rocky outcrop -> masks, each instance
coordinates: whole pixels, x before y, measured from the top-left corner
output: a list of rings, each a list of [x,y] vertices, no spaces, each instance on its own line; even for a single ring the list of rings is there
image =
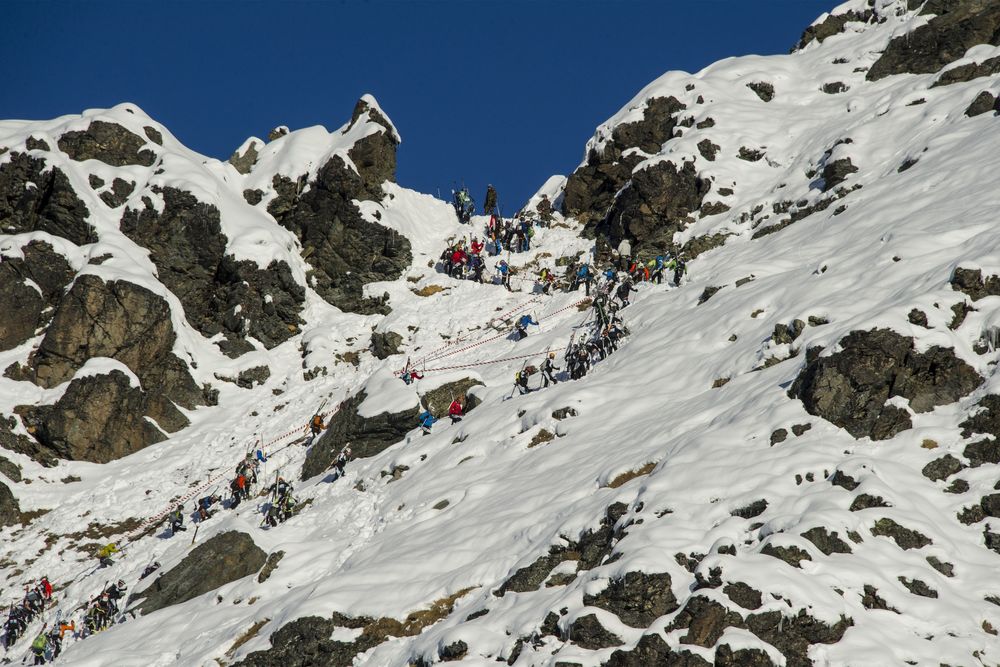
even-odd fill
[[[876,81],[890,75],[906,73],[924,74],[936,72],[953,61],[963,57],[968,49],[979,44],[1000,45],[1000,5],[982,0],[962,0],[957,2],[934,3],[933,11],[941,12],[925,24],[905,34],[893,38],[881,56],[871,67],[865,77],[870,81]]]
[[[612,248],[616,248],[622,239],[630,239],[634,255],[642,253],[653,255],[662,254],[672,249],[674,233],[683,229],[690,220],[689,216],[698,209],[711,185],[699,177],[693,162],[685,162],[679,167],[671,161],[662,161],[633,173],[631,180],[615,200],[606,218],[595,228],[600,240],[605,241]]]
[[[850,174],[855,173],[859,170],[853,163],[850,158],[842,158],[825,164],[822,171],[822,176],[823,182],[822,191],[827,192],[842,184]]]
[[[18,411],[38,442],[38,450],[29,452],[33,457],[43,460],[53,457],[104,463],[135,452],[145,447],[165,439],[165,434],[144,416],[156,412],[162,418],[158,421],[166,430],[175,430],[187,424],[186,418],[168,401],[161,404],[158,399],[146,395],[140,388],[132,386],[129,377],[121,371],[114,370],[107,374],[86,376],[72,380],[63,396],[52,406],[19,406]]]
[[[562,212],[586,222],[591,230],[602,220],[613,202],[615,195],[628,180],[634,167],[647,156],[659,152],[663,144],[673,136],[676,123],[675,114],[687,107],[673,96],[646,99],[642,120],[619,125],[612,131],[610,140],[601,149],[593,148],[589,151],[584,165],[578,168],[567,180],[562,205]],[[641,152],[633,152],[625,157],[624,152],[636,147]]]
[[[142,148],[149,142],[118,124],[94,119],[86,130],[67,132],[58,139],[59,149],[74,160],[80,161],[94,159],[116,167],[131,165],[152,166],[156,159],[156,155],[152,150]]]
[[[165,205],[160,213],[147,198],[143,210],[127,209],[121,221],[121,230],[134,241],[150,250],[150,258],[156,266],[159,280],[181,300],[188,321],[203,334],[210,337],[222,333],[228,340],[219,347],[232,357],[253,348],[244,338],[249,335],[270,348],[286,340],[297,332],[300,321],[298,314],[305,295],[304,288],[296,283],[287,264],[275,261],[263,269],[248,260],[237,260],[226,252],[227,240],[221,229],[220,212],[215,206],[201,202],[188,192],[167,187],[160,191]]]
[[[360,121],[370,122],[381,126],[383,131],[371,133],[356,142],[348,152],[349,157],[358,171],[368,195],[367,199],[380,200],[384,195],[381,185],[386,181],[395,182],[396,162],[396,153],[399,143],[399,139],[392,124],[377,108],[371,105],[363,98],[357,102],[353,111],[351,121],[346,131],[349,132]]]
[[[185,364],[172,351],[176,338],[167,301],[147,289],[125,281],[104,282],[99,276],[88,274],[79,277],[61,300],[24,377],[48,389],[72,379],[68,389],[54,405],[37,407],[19,406],[18,411],[32,429],[39,446],[25,453],[41,460],[57,457],[105,462],[133,452],[165,438],[162,431],[173,432],[189,424],[176,405],[192,409],[207,402],[206,396],[191,377]],[[147,392],[133,384],[123,371],[72,378],[88,360],[105,356],[126,365],[136,375]]]
[[[363,286],[369,282],[396,279],[409,264],[412,258],[409,240],[394,231],[363,218],[353,200],[382,200],[382,183],[394,180],[397,138],[391,125],[377,110],[362,99],[355,108],[351,127],[363,117],[383,126],[383,131],[372,133],[357,142],[348,153],[357,170],[351,169],[340,156],[334,156],[317,171],[316,178],[305,187],[304,179],[297,182],[276,174],[273,185],[277,195],[268,205],[268,212],[282,225],[298,236],[313,270],[310,275],[311,284],[324,299],[343,310],[368,314],[389,312],[383,300],[364,298]]]
[[[399,348],[403,341],[403,337],[395,332],[390,331],[386,332],[372,332],[370,345],[373,355],[378,359],[383,360],[395,354],[399,354]]]
[[[995,113],[1000,111],[1000,103],[995,95],[985,90],[980,92],[966,110],[965,115],[969,117],[975,117],[991,111]]]
[[[270,639],[272,647],[265,651],[257,651],[252,653],[235,667],[349,667],[358,651],[354,643],[341,642],[330,639],[337,625],[334,621],[316,616],[310,616],[297,619],[287,624],[271,635]]]
[[[238,172],[245,175],[250,173],[258,158],[257,141],[252,141],[245,149],[243,153],[236,151],[231,155],[228,161]]]
[[[149,587],[134,597],[143,599],[137,607],[144,615],[160,609],[185,602],[233,581],[252,575],[264,566],[267,554],[257,546],[248,534],[235,531],[229,531],[214,536],[197,546],[177,565],[157,578]]]
[[[856,438],[869,437],[874,440],[887,439],[912,426],[907,412],[886,402],[893,397],[906,398],[914,412],[927,412],[937,406],[951,403],[968,394],[981,383],[982,379],[973,368],[956,356],[953,349],[934,346],[924,352],[916,352],[912,339],[885,329],[852,332],[840,341],[838,351],[831,355],[822,357],[813,349],[807,357],[807,363],[793,383],[788,395],[800,399],[807,411],[845,429]]]
[[[595,650],[619,646],[623,643],[620,637],[605,628],[600,622],[595,614],[588,614],[577,618],[570,627],[569,636],[574,643],[586,649]]]
[[[0,527],[12,525],[16,524],[20,522],[20,508],[16,499],[6,484],[0,482]]]
[[[604,663],[605,667],[648,667],[652,665],[668,665],[672,667],[712,667],[712,663],[686,649],[672,650],[659,633],[654,633],[643,636],[633,650],[618,650],[613,653],[608,661]]]
[[[367,393],[363,390],[342,404],[330,421],[327,429],[309,450],[302,468],[302,480],[322,473],[330,467],[343,447],[349,443],[355,458],[374,456],[404,438],[409,431],[416,427],[416,420],[419,410],[417,406],[399,413],[383,413],[370,417],[362,417],[357,410],[367,397]]]
[[[60,303],[32,362],[36,382],[44,387],[52,387],[72,378],[75,372],[90,358],[109,357],[126,365],[137,375],[144,386],[156,388],[157,392],[189,409],[204,403],[202,393],[188,373],[186,366],[172,351],[176,336],[171,322],[169,305],[164,299],[145,288],[126,281],[105,282],[98,276],[87,274],[78,278]]]
[[[821,43],[829,37],[841,33],[848,22],[857,22],[868,23],[873,17],[873,13],[870,9],[862,12],[850,11],[841,14],[829,15],[821,22],[809,26],[804,32],[795,49],[801,49],[814,40]]]
[[[78,245],[93,243],[97,241],[96,231],[88,221],[90,213],[83,201],[78,197],[66,175],[57,167],[47,167],[45,160],[22,153],[14,152],[0,167],[0,233],[19,233],[41,231],[64,238]]]
[[[984,278],[981,270],[958,267],[954,271],[950,281],[952,288],[969,296],[973,301],[977,301],[988,296],[995,296],[1000,295],[1000,276],[989,275]]]
[[[3,315],[0,319],[0,350],[10,349],[24,342],[35,335],[36,330],[46,325],[51,316],[51,310],[62,296],[65,288],[73,278],[74,272],[64,257],[55,251],[50,244],[33,240],[22,248],[23,257],[8,257],[0,261],[0,311]]]
[[[649,574],[642,572],[629,572],[623,577],[612,579],[604,591],[596,595],[584,595],[584,604],[601,608],[615,614],[624,623],[632,627],[647,628],[659,617],[677,610],[679,605],[671,590],[671,579],[668,573],[659,573]]]

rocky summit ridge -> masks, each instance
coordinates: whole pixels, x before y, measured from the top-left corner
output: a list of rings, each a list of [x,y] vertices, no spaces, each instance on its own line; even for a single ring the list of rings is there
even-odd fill
[[[57,662],[78,665],[429,665],[441,662],[524,665],[1000,665],[1000,386],[1000,265],[996,240],[1000,3],[986,0],[850,0],[809,25],[788,55],[729,58],[696,73],[666,72],[597,129],[573,174],[551,178],[522,210],[538,222],[529,251],[509,254],[514,290],[445,275],[440,253],[459,237],[483,236],[486,216],[462,226],[448,204],[395,183],[400,134],[372,96],[363,96],[339,130],[274,128],[266,141],[252,136],[226,162],[198,155],[131,103],[47,121],[0,121],[0,591],[6,604],[45,574],[57,585],[53,604],[25,632],[74,615],[108,582],[123,578],[131,588],[122,623],[65,646]],[[596,315],[582,291],[541,293],[540,269],[571,277],[582,263],[613,264],[623,240],[643,264],[667,253],[689,261],[679,286],[645,280],[622,315],[629,336],[584,377],[518,395],[513,374],[580,339]],[[257,491],[282,476],[296,484],[294,512],[273,528],[260,521],[267,494],[216,512],[189,538],[158,526],[168,509],[225,490],[237,462],[257,449],[269,455]],[[302,428],[317,411],[328,419],[323,434],[305,446]],[[540,323],[521,341],[507,334],[523,312]],[[100,569],[93,553],[111,541],[126,549]],[[8,646],[3,660],[18,661],[30,651],[25,638]],[[464,397],[466,417],[448,424],[448,403]],[[425,437],[416,423],[424,409],[441,419]],[[406,364],[424,375],[410,385],[399,378]],[[353,453],[341,476],[335,461],[348,445]]]

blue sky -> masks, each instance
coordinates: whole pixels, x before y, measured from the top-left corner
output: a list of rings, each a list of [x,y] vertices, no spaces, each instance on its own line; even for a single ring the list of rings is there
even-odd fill
[[[333,1],[243,2],[216,0],[177,2],[63,2],[7,0],[0,32],[0,118],[47,118],[127,101],[135,102],[191,148],[224,159],[249,135],[265,136],[270,128],[283,123],[293,129],[318,124],[334,130],[348,119],[356,99],[366,92],[374,94],[403,135],[397,180],[404,186],[447,197],[453,182],[465,182],[479,201],[488,181],[496,185],[504,211],[513,213],[551,174],[571,172],[582,158],[583,148],[595,127],[622,107],[642,86],[669,69],[693,71],[728,55],[786,53],[809,23],[839,3],[835,0],[597,0]]]

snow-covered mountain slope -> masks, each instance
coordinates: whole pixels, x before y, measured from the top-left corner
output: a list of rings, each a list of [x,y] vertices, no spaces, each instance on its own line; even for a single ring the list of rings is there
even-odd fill
[[[549,225],[538,227],[529,252],[504,255],[517,270],[513,289],[445,277],[436,260],[451,239],[482,234],[486,217],[462,227],[447,204],[390,182],[398,133],[369,97],[334,134],[314,128],[244,143],[229,165],[194,155],[131,105],[83,117],[107,119],[154,143],[125,143],[131,164],[110,166],[60,138],[89,124],[79,118],[4,126],[5,163],[45,158],[47,167],[21,166],[61,207],[25,206],[35,217],[4,215],[3,259],[39,304],[1,359],[4,414],[18,406],[55,405],[85,378],[120,375],[121,396],[156,394],[178,358],[192,381],[167,383],[177,419],[169,437],[83,460],[84,445],[32,447],[27,427],[46,438],[48,412],[22,408],[2,440],[25,453],[5,453],[20,516],[3,531],[0,573],[6,602],[43,574],[57,583],[56,602],[6,654],[19,661],[43,622],[74,615],[108,582],[122,578],[138,593],[125,623],[66,646],[59,662],[76,665],[425,665],[447,660],[472,665],[1000,665],[1000,519],[997,381],[998,244],[992,231],[998,188],[995,173],[997,3],[858,0],[821,17],[790,56],[730,58],[696,74],[666,73],[599,128],[575,174],[550,179],[525,208],[556,206]],[[680,287],[644,282],[622,315],[631,334],[584,377],[520,396],[511,381],[524,368],[588,335],[594,316],[581,291],[539,294],[530,276],[593,256],[601,267],[624,238],[645,261],[670,248],[692,258]],[[277,527],[261,529],[260,496],[176,535],[141,521],[227,485],[236,464],[260,440],[270,455],[262,476],[295,479],[300,510]],[[68,358],[59,342],[82,329],[66,298],[87,274],[140,286],[167,302],[164,312],[120,287],[158,318],[159,346],[145,346],[141,330],[117,346],[87,335],[87,353]],[[441,415],[452,397],[468,393],[475,406],[459,424],[439,421],[425,437],[416,426],[420,404]],[[210,234],[175,240],[215,216],[197,203],[215,206],[226,251],[195,261]],[[87,175],[112,183],[125,173],[137,186],[112,213]],[[216,281],[227,255],[252,263],[258,280]],[[129,546],[110,568],[97,569],[92,550],[110,539]],[[329,430],[308,448],[297,439],[316,410],[328,415]],[[348,441],[357,456],[338,480],[327,468]],[[529,312],[541,323],[515,342],[508,322]],[[92,319],[132,332],[131,320],[107,306]],[[170,407],[141,396],[149,417],[163,428]],[[395,375],[408,361],[425,376],[409,386]],[[93,233],[81,225],[70,191],[86,206]],[[154,560],[161,571],[139,583],[140,572]],[[255,293],[216,294],[243,282]],[[197,407],[191,386],[216,405]],[[159,374],[138,362],[156,354]]]

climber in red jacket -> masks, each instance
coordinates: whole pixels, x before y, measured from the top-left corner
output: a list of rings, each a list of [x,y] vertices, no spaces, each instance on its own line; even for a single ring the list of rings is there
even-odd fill
[[[463,405],[456,399],[452,401],[449,407],[448,413],[453,424],[460,421],[463,416]]]

